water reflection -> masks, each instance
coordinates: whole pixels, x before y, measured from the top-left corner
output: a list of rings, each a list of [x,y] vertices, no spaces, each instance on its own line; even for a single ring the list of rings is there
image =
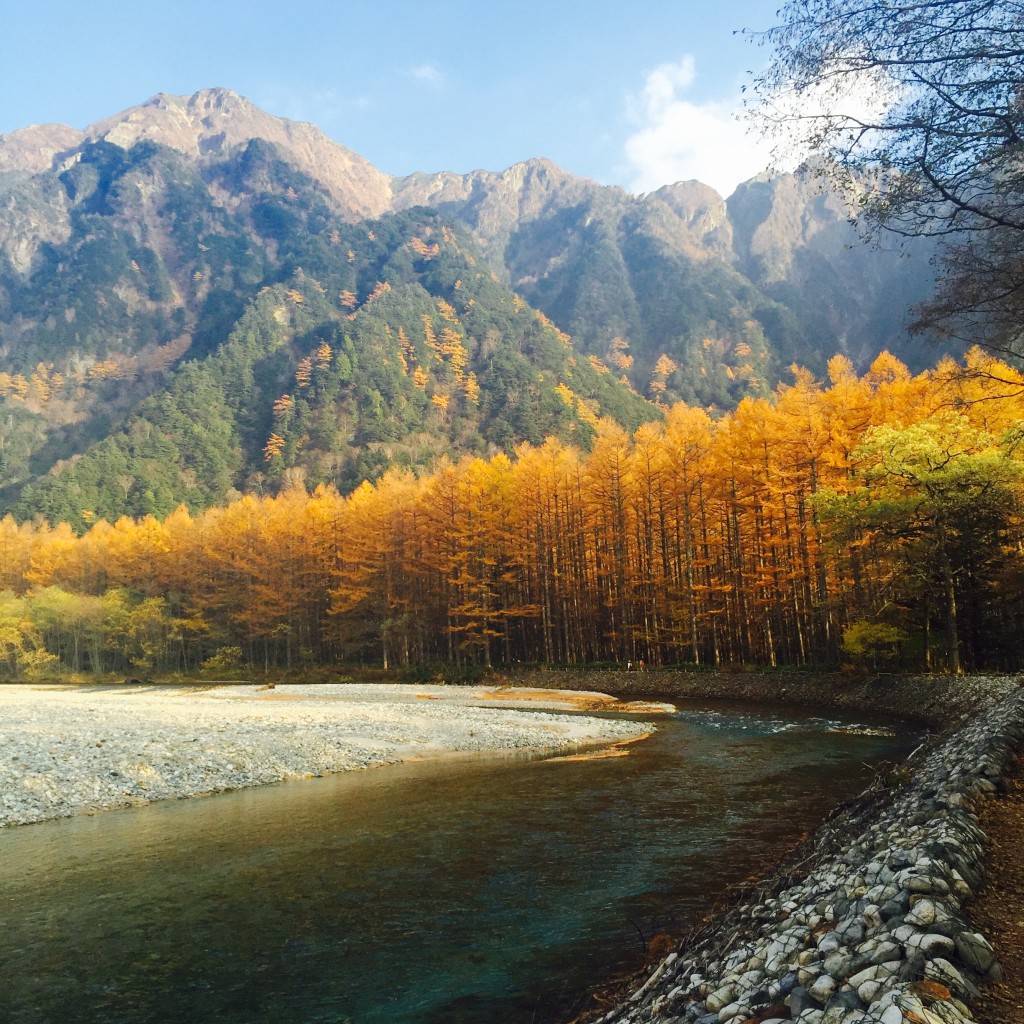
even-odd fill
[[[750,874],[864,780],[867,762],[908,748],[897,738],[831,733],[822,719],[689,708],[658,723],[659,732],[624,758],[554,764],[515,758],[409,765],[0,832],[0,1020],[15,1022],[283,1024],[322,1021],[358,1024],[470,1024],[549,1020],[572,1005],[581,989],[637,962],[643,938],[683,923],[731,881]]]

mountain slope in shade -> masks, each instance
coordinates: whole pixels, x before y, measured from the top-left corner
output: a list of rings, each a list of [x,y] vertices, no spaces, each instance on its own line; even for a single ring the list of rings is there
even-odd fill
[[[922,243],[900,254],[864,244],[851,224],[848,204],[836,194],[821,191],[818,177],[808,170],[749,181],[726,200],[700,182],[680,182],[639,197],[568,174],[546,161],[528,161],[498,173],[415,175],[395,183],[395,204],[424,203],[467,225],[490,258],[514,288],[573,335],[582,349],[605,358],[613,341],[625,339],[635,360],[629,372],[636,388],[649,388],[652,369],[664,355],[680,366],[668,379],[668,397],[725,405],[776,380],[794,360],[822,373],[828,357],[840,351],[865,367],[882,348],[891,348],[917,367],[932,363],[939,353],[934,346],[906,337],[907,310],[931,294],[931,249]],[[736,346],[764,351],[758,360],[732,358]]]
[[[51,246],[25,286],[11,288],[14,351],[35,368],[0,372],[0,391],[8,416],[0,460],[5,485],[0,503],[24,518],[37,513],[83,526],[96,517],[168,513],[181,501],[198,508],[222,502],[241,490],[277,488],[297,479],[349,488],[396,465],[424,469],[444,455],[489,454],[550,436],[587,445],[603,415],[631,429],[658,412],[613,375],[574,351],[567,337],[495,279],[470,241],[425,209],[350,224],[333,212],[328,196],[262,141],[253,141],[199,175],[183,154],[143,140],[127,151],[102,140],[85,146],[78,161],[63,174],[72,233],[65,245]],[[230,204],[218,205],[213,196],[232,196]]]
[[[547,161],[528,161],[500,173],[476,172],[470,175],[414,176],[396,183],[395,204],[426,203],[468,227],[489,258],[515,290],[571,334],[581,349],[625,371],[638,391],[667,385],[659,394],[667,400],[683,398],[703,404],[732,405],[746,392],[763,390],[774,370],[768,344],[759,329],[750,332],[751,306],[764,300],[731,267],[730,230],[722,198],[700,183],[685,183],[639,199],[619,189],[572,176]],[[680,368],[656,380],[651,376],[663,356]],[[733,352],[738,344],[744,352],[748,341],[757,355],[753,363]]]
[[[881,348],[890,348],[915,367],[935,362],[938,351],[930,341],[908,338],[905,331],[909,308],[931,294],[933,244],[921,238],[902,245],[866,245],[850,222],[852,209],[838,194],[821,191],[821,176],[811,167],[794,174],[757,177],[740,185],[727,202],[737,268],[766,294],[791,310],[801,325],[810,345],[827,340],[861,367],[868,365]],[[812,361],[814,352],[806,352],[800,362]]]

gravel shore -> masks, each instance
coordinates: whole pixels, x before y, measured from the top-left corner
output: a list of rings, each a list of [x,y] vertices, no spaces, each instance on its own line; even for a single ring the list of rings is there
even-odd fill
[[[244,685],[204,689],[142,686],[71,687],[18,685],[0,687],[0,828],[77,814],[317,776],[413,759],[467,752],[558,752],[634,739],[653,730],[649,723],[576,715],[560,715],[534,709],[572,710],[580,707],[580,694],[511,694],[486,687],[285,685],[270,689]],[[614,707],[614,700],[589,693],[586,705]]]

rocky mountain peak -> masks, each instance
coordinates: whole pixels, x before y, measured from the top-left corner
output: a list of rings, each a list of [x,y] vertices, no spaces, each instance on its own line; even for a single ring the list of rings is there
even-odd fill
[[[250,138],[265,138],[268,134],[279,135],[283,133],[273,118],[230,90],[218,88],[202,90],[188,97],[160,93],[143,103],[95,123],[86,129],[86,137],[91,141],[103,140],[125,148],[144,140],[164,145],[192,156],[201,156],[216,152]]]
[[[161,92],[146,102],[88,126],[84,134],[86,141],[104,140],[126,149],[144,139],[171,148],[201,161],[214,158],[255,138],[280,146],[289,161],[311,177],[321,182],[343,210],[353,217],[378,216],[390,207],[391,178],[361,157],[337,143],[312,124],[271,116],[242,96],[226,88],[208,88],[184,97]]]
[[[434,174],[418,173],[396,181],[394,188],[394,209],[403,210],[420,205],[430,206],[453,215],[468,225],[485,251],[502,254],[511,235],[524,225],[536,221],[547,213],[587,201],[597,194],[608,190],[594,182],[571,174],[547,159],[532,159],[518,162],[499,172],[478,170],[462,175],[445,172]]]
[[[552,193],[568,188],[576,188],[580,183],[597,188],[593,183],[570,174],[547,159],[532,159],[515,163],[502,171],[476,170],[463,175],[451,172],[429,173],[416,173],[394,181],[395,208],[402,209],[417,205],[435,205],[450,202],[463,202],[486,193],[489,199],[497,196],[501,202],[510,202],[517,206],[524,202],[539,202]]]
[[[680,238],[688,242],[687,251],[698,259],[709,256],[724,257],[729,253],[732,243],[732,228],[726,203],[722,196],[712,188],[696,180],[688,180],[664,186],[644,198],[645,205],[662,204],[673,214],[676,221],[674,227]]]

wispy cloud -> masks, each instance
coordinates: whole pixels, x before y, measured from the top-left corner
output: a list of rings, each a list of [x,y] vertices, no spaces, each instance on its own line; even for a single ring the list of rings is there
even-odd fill
[[[739,96],[694,103],[685,96],[698,76],[693,56],[686,55],[679,62],[661,65],[648,73],[641,92],[629,98],[629,110],[637,130],[625,141],[625,154],[632,171],[630,186],[635,192],[647,192],[680,180],[698,179],[726,196],[741,182],[771,165],[770,144],[749,132],[749,125],[735,116],[740,106]]]
[[[366,96],[347,96],[332,88],[318,89],[314,88],[300,89],[277,87],[253,101],[258,105],[275,114],[293,120],[311,122],[324,129],[342,120],[352,111],[364,109],[372,105]]]
[[[412,78],[434,88],[440,88],[445,84],[446,78],[442,70],[432,63],[425,63],[416,66],[410,69],[409,74]]]

